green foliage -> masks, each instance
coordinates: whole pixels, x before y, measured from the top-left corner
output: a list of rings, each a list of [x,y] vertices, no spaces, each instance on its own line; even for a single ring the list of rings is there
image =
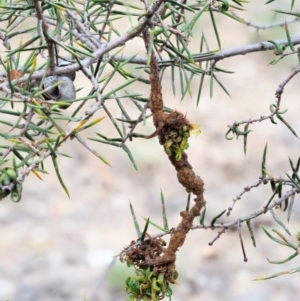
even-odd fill
[[[295,0],[290,1],[285,9],[275,10],[278,14],[297,17],[291,21],[285,21],[280,24],[268,25],[264,29],[276,26],[284,27],[282,33],[285,40],[271,40],[233,49],[224,49],[224,38],[220,34],[219,18],[229,18],[235,22],[262,29],[246,21],[235,13],[246,9],[247,0],[189,1],[170,0],[146,1],[72,0],[50,1],[31,1],[0,1],[0,37],[6,50],[0,58],[0,111],[1,117],[0,200],[10,195],[12,202],[21,201],[23,187],[26,188],[26,178],[31,172],[40,179],[49,172],[45,169],[45,161],[51,159],[58,180],[68,197],[69,193],[59,162],[72,155],[60,152],[63,144],[75,139],[88,151],[106,165],[111,164],[99,152],[102,146],[121,148],[137,171],[138,165],[128,145],[128,140],[150,138],[146,133],[139,133],[135,131],[138,124],[145,124],[152,114],[149,110],[149,63],[154,52],[160,71],[160,80],[164,75],[164,71],[170,70],[170,84],[174,95],[179,94],[181,101],[187,96],[194,98],[197,106],[202,98],[205,80],[209,82],[209,95],[213,99],[216,81],[225,94],[230,96],[230,92],[221,81],[219,74],[229,75],[234,72],[218,67],[219,60],[255,51],[274,50],[274,57],[269,64],[271,69],[289,56],[300,57],[296,44],[300,44],[299,38],[292,37],[288,24],[298,20],[300,15],[295,9]],[[256,242],[251,220],[268,212],[288,235],[292,235],[287,226],[277,216],[275,209],[283,206],[289,222],[292,213],[295,195],[300,193],[300,157],[296,163],[289,159],[291,172],[282,177],[274,177],[267,171],[267,143],[264,149],[259,180],[242,191],[228,210],[228,216],[234,205],[244,194],[261,185],[271,183],[270,196],[257,211],[227,224],[217,222],[227,212],[221,208],[209,224],[205,224],[207,206],[202,210],[199,224],[193,228],[222,229],[215,240],[230,227],[246,222],[254,247]],[[134,246],[130,245],[122,254],[128,264],[135,267],[135,274],[126,279],[126,291],[129,295],[128,300],[158,300],[172,296],[169,279],[178,277],[175,270],[169,276],[146,265],[141,266],[136,258],[132,259],[126,252]],[[246,156],[248,136],[257,134],[250,130],[250,125],[268,120],[275,124],[283,124],[295,138],[299,138],[295,129],[287,120],[286,110],[281,109],[284,88],[300,71],[300,66],[296,67],[276,89],[276,100],[270,104],[270,114],[230,124],[224,138],[230,140],[242,136],[244,152]],[[188,124],[163,133],[163,144],[166,154],[170,157],[174,156],[178,163],[184,158],[184,152],[189,146],[188,139],[192,133],[200,134],[200,125]],[[172,228],[168,224],[163,192],[161,194],[163,225],[159,226],[148,218],[141,232],[132,204],[130,208],[137,236],[136,245],[148,244],[151,238],[147,231],[150,224],[163,232],[160,236],[172,234]],[[273,236],[263,225],[263,230],[270,239],[293,250],[293,254],[286,259],[269,263],[284,264],[299,255],[299,231],[294,245],[277,230],[272,230],[278,237]],[[145,32],[149,33],[147,50],[143,56],[128,49],[127,44],[130,40],[138,41]],[[207,15],[214,36],[213,45],[209,45],[204,32],[199,32],[199,25]],[[89,80],[89,92],[83,97],[77,96],[83,87],[76,77],[76,71]],[[165,242],[157,236],[149,247],[163,250]],[[300,272],[296,269],[257,279],[262,280],[273,278],[283,274]],[[192,191],[188,191],[188,201],[183,215],[190,212]],[[131,27],[125,30],[116,21],[127,20]],[[101,123],[105,116],[115,133]],[[128,109],[133,104],[137,112],[134,117]],[[174,108],[163,107],[164,113],[174,112]],[[288,188],[287,192],[282,195],[282,188]],[[197,89],[193,92],[193,85],[196,81]],[[276,0],[270,0],[264,4],[270,4]],[[195,52],[193,41],[199,51]],[[30,20],[35,18],[35,22],[24,22]],[[88,143],[94,143],[96,150]],[[86,139],[83,134],[90,136]]]
[[[199,126],[194,124],[194,125],[189,126],[191,127],[189,129],[188,126],[184,126],[180,129],[171,131],[165,134],[164,138],[165,138],[166,142],[164,143],[164,147],[167,154],[170,156],[175,153],[176,159],[176,160],[180,160],[185,149],[188,149],[189,146],[188,141],[189,136],[190,137],[191,133],[195,132],[196,134],[200,133]]]
[[[172,291],[169,283],[164,277],[164,273],[156,273],[147,268],[146,270],[136,269],[135,274],[136,275],[130,276],[126,279],[126,291],[130,296],[126,299],[129,301],[137,301],[141,300],[145,301],[150,300],[155,301],[160,300],[166,297],[168,297],[170,301],[172,296]]]
[[[288,240],[282,233],[277,230],[273,229],[272,230],[279,238],[273,236],[268,232],[266,228],[261,225],[261,227],[267,236],[275,242],[277,243],[285,246],[292,249],[294,251],[292,255],[291,255],[285,259],[277,261],[272,261],[267,258],[268,262],[272,264],[283,264],[290,261],[299,255],[300,245],[299,241],[300,239],[300,234],[299,230],[295,235],[295,240],[296,244],[293,243]],[[295,273],[300,272],[300,267],[298,267],[287,271],[276,273],[266,277],[260,277],[254,280],[266,280],[278,277],[278,276]],[[283,228],[287,233],[291,236],[290,232],[282,222],[278,220],[278,217],[272,211],[272,214],[274,218]]]

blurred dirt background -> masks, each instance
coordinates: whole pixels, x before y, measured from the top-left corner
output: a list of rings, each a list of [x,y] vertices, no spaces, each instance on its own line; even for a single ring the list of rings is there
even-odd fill
[[[22,201],[16,204],[7,199],[0,202],[0,300],[36,301],[85,300],[94,301],[125,300],[124,282],[130,271],[114,257],[136,237],[128,203],[132,202],[141,225],[144,216],[161,225],[160,188],[164,193],[170,226],[176,226],[180,219],[179,212],[185,208],[187,194],[177,182],[175,173],[162,148],[155,139],[145,141],[136,139],[128,144],[138,165],[138,171],[134,170],[125,153],[120,150],[94,142],[89,143],[111,163],[111,167],[105,165],[74,140],[64,145],[63,151],[71,155],[73,159],[59,158],[60,171],[70,192],[71,200],[64,193],[48,160],[46,166],[50,173],[41,181],[32,175],[26,179]],[[295,161],[299,158],[300,141],[281,123],[274,125],[267,121],[250,127],[253,131],[249,137],[247,157],[243,156],[243,139],[227,141],[224,137],[228,124],[247,118],[253,118],[269,114],[269,105],[275,102],[275,92],[278,86],[298,64],[296,55],[273,66],[267,64],[275,57],[271,51],[230,58],[218,63],[219,67],[235,71],[235,74],[220,74],[219,78],[230,93],[230,98],[215,84],[213,99],[209,99],[209,79],[205,84],[199,107],[195,105],[200,78],[193,81],[193,98],[187,97],[180,103],[179,83],[176,98],[172,94],[170,73],[166,71],[163,83],[166,106],[185,112],[191,121],[201,124],[202,135],[191,139],[188,155],[195,171],[206,182],[207,224],[216,215],[231,205],[233,199],[244,187],[257,181],[261,171],[261,162],[264,146],[268,141],[267,170],[275,176],[285,176],[285,172],[290,172],[288,157]],[[248,301],[267,300],[278,301],[291,300],[300,295],[299,274],[290,275],[263,282],[254,282],[253,279],[299,266],[299,258],[285,265],[270,265],[265,256],[273,260],[282,260],[293,252],[269,240],[259,227],[260,222],[269,229],[276,227],[269,213],[252,222],[256,232],[257,248],[253,247],[246,226],[242,225],[242,233],[249,262],[244,262],[236,228],[229,230],[210,247],[208,243],[217,235],[217,231],[199,230],[190,233],[185,244],[178,253],[179,285],[174,286],[173,300]],[[285,38],[284,28],[278,28],[267,31],[258,31],[223,16],[217,16],[217,23],[224,49],[272,39]],[[230,217],[223,217],[221,221],[226,222],[261,208],[265,205],[271,193],[269,184],[249,193],[239,201]],[[300,134],[299,103],[299,76],[294,78],[286,88],[282,100],[282,109],[289,108],[285,117]],[[266,11],[262,1],[253,1],[240,16],[257,24],[269,24],[286,18]],[[210,19],[207,15],[200,23],[194,36],[198,41],[203,30],[212,50],[217,46]],[[85,137],[96,137],[95,131],[110,135],[117,135],[107,119],[86,133]],[[289,229],[293,232],[300,228],[299,222],[300,212],[299,197],[296,197]],[[145,55],[142,42],[134,40],[127,45],[126,52]],[[78,87],[85,86],[79,95],[84,96],[91,90],[88,81],[78,72],[76,82]],[[148,97],[149,87],[138,83],[128,91],[141,91]],[[139,126],[137,131],[149,134],[154,130],[150,118],[145,127]],[[287,8],[287,1],[275,1],[274,8]],[[297,23],[289,26],[292,36],[297,34]],[[120,26],[129,28],[128,21],[125,17]],[[286,212],[277,214],[286,222]],[[149,232],[155,234],[159,231],[151,226]],[[131,107],[132,117],[139,113]],[[195,53],[199,46],[198,42],[193,45]],[[114,81],[109,88],[117,87],[118,83]],[[112,111],[116,107],[112,104],[107,104]],[[101,110],[97,116],[106,116]],[[67,129],[72,125],[61,124]],[[1,130],[7,131],[7,127],[1,126]]]

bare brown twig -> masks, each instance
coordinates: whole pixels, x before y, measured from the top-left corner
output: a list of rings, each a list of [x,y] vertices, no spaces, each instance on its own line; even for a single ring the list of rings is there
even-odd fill
[[[126,143],[127,139],[131,139],[132,136],[135,129],[138,124],[139,123],[143,120],[143,116],[146,114],[143,112],[142,112],[137,119],[137,121],[133,124],[131,125],[130,130],[123,139],[120,145],[121,148],[125,143]],[[146,111],[148,109],[149,105],[149,103],[146,103],[144,107],[144,111]]]
[[[93,44],[93,48],[91,49],[95,50],[98,49],[101,45],[100,41],[90,33],[90,31],[86,29],[84,25],[81,21],[72,10],[68,9],[65,10],[65,11],[74,22],[79,31],[77,31],[81,33]]]
[[[233,11],[232,10],[232,14],[236,16],[244,22],[244,24],[250,27],[252,27],[258,30],[265,30],[276,27],[283,27],[285,26],[285,22],[288,24],[289,24],[300,21],[300,19],[299,17],[293,18],[289,20],[286,21],[281,21],[268,24],[264,25],[258,25],[251,22],[247,21],[239,16]]]
[[[211,224],[197,225],[193,225],[190,230],[203,229],[209,229],[213,230],[218,229],[223,229],[218,232],[217,236],[208,244],[211,245],[218,239],[219,239],[222,234],[224,234],[227,229],[231,228],[249,220],[254,219],[261,215],[265,214],[266,212],[265,208],[262,207],[261,209],[258,209],[247,215],[242,216],[236,219],[226,223],[216,223],[212,226]],[[284,202],[289,198],[295,195],[300,193],[300,191],[294,187],[293,187],[292,183],[287,180],[283,180],[288,184],[292,186],[293,188],[287,192],[281,197],[274,201],[267,207],[267,212],[277,207]],[[153,238],[157,238],[172,234],[173,230],[172,231],[160,233],[152,235]],[[140,242],[137,243],[124,249],[120,255],[121,258],[124,257],[128,250],[135,246],[139,245]],[[266,179],[269,180],[271,179]]]
[[[34,0],[34,4],[38,21],[40,23],[44,37],[48,47],[48,54],[51,61],[49,66],[50,68],[50,72],[52,72],[57,64],[55,52],[55,45],[50,37],[49,38],[48,26],[44,19],[42,9],[42,2],[37,0]]]
[[[189,164],[186,153],[184,151],[180,159],[174,154],[168,154],[169,160],[175,168],[177,173],[178,182],[185,188],[188,193],[193,193],[196,197],[194,200],[195,202],[189,212],[183,211],[180,214],[182,219],[176,228],[172,231],[172,235],[168,246],[162,249],[158,252],[151,253],[152,255],[147,256],[148,253],[144,253],[144,250],[138,251],[140,249],[130,249],[127,254],[127,261],[130,262],[138,255],[139,260],[133,262],[140,268],[146,269],[148,267],[155,271],[163,272],[165,279],[175,284],[175,268],[176,254],[178,250],[184,243],[187,234],[192,228],[194,218],[199,215],[201,209],[205,203],[203,195],[204,191],[204,183],[201,178],[196,176],[191,165]],[[160,83],[158,65],[152,49],[151,58],[151,63],[150,82],[151,86],[150,99],[150,109],[153,115],[153,120],[159,140],[160,144],[166,148],[165,144],[166,140],[165,136],[168,132],[182,129],[184,127],[190,127],[190,123],[183,114],[176,111],[168,114],[163,111],[163,105],[162,88]],[[147,51],[150,46],[149,34],[147,30],[143,30],[143,36]],[[154,243],[155,248],[160,244]],[[121,258],[123,258],[124,253],[121,253]]]
[[[272,120],[275,115],[277,115],[280,109],[281,102],[281,98],[284,90],[284,88],[291,79],[300,72],[300,66],[296,68],[284,79],[284,80],[278,87],[275,93],[275,95],[277,99],[276,103],[271,114],[254,119],[249,119],[245,121],[236,122],[231,126],[236,127],[240,126],[238,125],[247,124],[251,124],[256,122],[260,122],[265,120],[270,119]]]

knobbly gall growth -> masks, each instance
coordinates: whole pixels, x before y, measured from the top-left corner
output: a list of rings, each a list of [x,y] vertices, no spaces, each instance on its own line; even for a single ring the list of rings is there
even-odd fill
[[[164,146],[166,153],[170,156],[174,155],[177,161],[179,161],[182,157],[184,150],[188,149],[189,145],[188,140],[191,134],[199,135],[200,133],[199,125],[198,125],[194,123],[191,124],[187,122],[187,124],[182,126],[178,129],[170,127],[166,127],[168,128],[162,131],[164,138],[165,141]]]
[[[126,280],[126,291],[129,295],[127,301],[139,300],[143,300],[147,301],[148,300],[155,301],[163,299],[165,297],[169,297],[171,300],[172,292],[169,282],[164,278],[164,273],[156,273],[147,268],[146,270],[136,269],[136,274],[133,276],[129,276]]]
[[[130,249],[125,255],[120,257],[121,261],[125,261],[128,266],[133,266],[135,269],[135,274],[126,278],[126,291],[129,295],[127,299],[128,301],[139,300],[149,300],[155,301],[163,299],[165,297],[171,298],[172,292],[170,285],[172,283],[176,283],[175,279],[179,276],[176,270],[170,270],[170,266],[165,264],[157,264],[149,265],[149,263],[161,257],[165,250],[166,242],[160,238],[154,238],[147,235],[149,239],[147,239],[141,242],[137,243],[134,240],[129,247]]]

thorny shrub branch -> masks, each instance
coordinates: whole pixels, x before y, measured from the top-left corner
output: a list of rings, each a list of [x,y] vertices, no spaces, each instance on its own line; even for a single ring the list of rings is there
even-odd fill
[[[279,206],[284,202],[285,202],[291,197],[300,192],[298,187],[295,187],[291,181],[281,179],[267,179],[263,176],[258,182],[252,185],[245,188],[243,192],[240,193],[234,201],[233,205],[229,207],[227,215],[231,212],[236,201],[240,199],[243,194],[251,190],[251,189],[269,181],[276,183],[280,183],[286,185],[290,185],[294,187],[283,196],[271,204],[268,203],[266,206],[259,210],[257,210],[248,215],[240,217],[232,222],[223,223],[219,224],[201,225],[192,226],[190,229],[211,229],[213,230],[217,228],[221,229],[216,236],[208,245],[212,245],[220,236],[226,232],[226,230],[234,226],[238,226],[240,239],[245,261],[247,261],[242,239],[241,237],[240,224],[246,221],[249,221]],[[299,72],[300,68],[298,67],[280,84],[276,92],[277,102],[276,110],[274,112],[272,116],[268,116],[271,118],[279,111],[281,98],[284,88],[289,81]],[[164,234],[154,235],[153,238],[159,238],[169,233],[162,233]],[[127,256],[125,255],[128,250],[124,250],[120,257]],[[170,234],[174,235],[175,232],[171,231]],[[130,249],[133,247],[132,245],[128,248]],[[151,65],[151,71],[152,69],[152,63]],[[156,126],[159,124],[157,122]],[[134,245],[135,247],[138,243]],[[152,58],[153,61],[153,55]],[[152,77],[152,71],[151,74]]]
[[[86,68],[96,61],[100,57],[111,50],[123,45],[129,40],[139,35],[152,17],[164,1],[165,0],[159,0],[154,2],[148,9],[143,19],[134,27],[124,34],[109,43],[102,44],[93,38],[72,11],[66,10],[67,14],[72,18],[78,28],[82,33],[78,34],[78,37],[83,36],[89,40],[93,45],[93,49],[99,48],[93,52],[94,58],[88,57],[77,63],[70,66],[62,67],[56,66],[56,57],[54,51],[54,45],[53,38],[50,38],[47,26],[47,18],[43,16],[41,9],[41,5],[40,1],[34,1],[36,11],[36,15],[41,25],[43,34],[47,43],[50,62],[50,68],[47,70],[35,71],[28,75],[24,75],[15,79],[10,83],[6,80],[1,81],[0,85],[0,89],[8,94],[10,94],[16,98],[21,99],[27,103],[31,103],[36,104],[32,97],[22,93],[11,90],[11,86],[15,84],[20,85],[27,81],[29,77],[33,80],[37,80],[49,75],[60,75],[69,74],[80,69],[85,71],[85,73],[89,72]],[[94,87],[98,101],[89,109],[81,119],[81,123],[84,124],[95,112],[101,108],[101,98],[98,92],[99,86],[93,75],[89,74]],[[22,183],[27,175],[32,171],[34,171],[40,162],[40,158],[23,170],[17,177],[16,175],[16,181]],[[76,125],[66,133],[56,124],[56,126],[59,131],[64,137],[61,142],[74,135],[78,129],[78,125]],[[42,156],[43,160],[53,154],[53,151],[50,150],[46,152],[39,148],[35,155]],[[5,185],[1,185],[2,191],[12,191],[16,182]],[[3,41],[4,45],[7,49],[11,49],[6,36],[1,33],[0,37]],[[12,148],[8,148],[6,152],[2,156],[2,160],[11,152],[15,150]],[[32,117],[33,116],[29,115],[26,118],[26,124],[29,124]]]
[[[193,60],[196,62],[203,62],[213,60],[221,60],[232,57],[240,55],[244,55],[249,54],[255,52],[268,51],[275,50],[275,45],[269,42],[265,41],[253,44],[225,49],[220,50],[213,54],[201,55],[202,56],[196,55],[193,56]],[[131,64],[138,64],[147,65],[147,58],[139,56],[137,56],[131,60]],[[159,60],[158,62],[159,66],[164,65],[162,66],[167,66],[175,64],[175,60]],[[114,61],[125,61],[129,56],[122,56],[116,55],[111,57]],[[274,40],[279,45],[284,46],[288,46],[288,41],[285,39]],[[300,36],[298,37],[292,37],[292,41],[294,45],[300,45]],[[183,59],[182,59],[182,64],[188,61]]]
[[[36,14],[39,24],[37,25],[41,27],[40,32],[42,33],[45,40],[48,46],[48,55],[50,59],[50,64],[49,68],[50,72],[53,70],[56,65],[56,59],[55,46],[53,41],[49,38],[48,27],[44,18],[42,10],[42,3],[41,1],[33,0],[36,12]]]
[[[281,113],[280,110],[281,101],[283,92],[285,87],[289,82],[292,78],[300,72],[300,66],[296,68],[284,79],[284,80],[278,87],[278,88],[275,93],[275,95],[277,99],[275,104],[271,104],[270,108],[271,114],[254,119],[249,119],[245,121],[235,122],[234,122],[232,126],[229,126],[230,130],[227,132],[227,136],[230,132],[236,133],[235,134],[239,135],[239,131],[236,131],[237,127],[244,124],[248,126],[253,123],[257,122],[261,122],[269,119],[273,122],[271,123],[277,123],[273,120],[276,115],[279,119],[284,120],[284,124],[286,122],[280,115],[287,111],[285,111]],[[247,131],[249,134],[249,129],[247,126]],[[298,135],[296,134],[292,131],[293,132],[296,137]]]
[[[81,66],[87,67],[96,62],[100,58],[113,49],[124,44],[129,40],[137,36],[142,32],[146,22],[146,20],[136,31],[130,32],[122,35],[111,42],[101,44],[100,49],[94,50],[93,55],[96,58],[86,58],[80,62],[81,64],[76,63],[61,67],[57,67],[50,73],[53,75],[58,75],[81,70]],[[208,54],[205,56],[201,55],[201,56],[194,55],[193,58],[195,62],[202,62],[214,60],[219,61],[228,58],[240,55],[244,55],[255,52],[275,50],[275,46],[269,42],[266,41],[253,44],[220,50],[214,54]],[[136,56],[130,60],[131,64],[147,65],[147,57]],[[71,31],[74,35],[90,48],[95,49],[95,46],[89,45],[85,35],[80,34],[76,31]],[[129,59],[129,56],[125,55],[120,56],[118,55],[112,55],[107,58],[117,62],[123,62]],[[176,63],[176,59],[172,61],[168,60],[158,60],[158,65],[170,66]],[[41,79],[44,75],[44,71],[35,71],[32,76],[33,79]],[[274,40],[279,45],[288,46],[288,42],[286,39]],[[25,75],[17,79],[18,84],[24,83],[28,79],[28,75]],[[300,36],[291,38],[293,45],[300,45]],[[7,49],[8,41],[4,34],[0,33],[0,37]],[[56,23],[49,19],[48,23],[54,26]],[[0,72],[0,76],[6,74]],[[46,75],[50,74],[49,70]],[[184,59],[181,63],[185,63]]]
[[[294,187],[293,187],[281,197],[269,204],[267,208],[264,207],[256,210],[247,215],[242,216],[229,222],[209,224],[194,225],[190,228],[191,230],[202,229],[209,229],[213,230],[218,229],[222,229],[217,235],[216,239],[213,239],[213,242],[221,236],[228,229],[238,225],[238,223],[243,223],[249,220],[254,219],[261,215],[265,214],[266,212],[278,207],[279,206],[291,197],[295,196],[295,195],[300,193],[300,190]],[[266,178],[261,178],[259,181],[252,185],[245,187],[243,191],[234,199],[234,203],[241,198],[242,195],[250,191],[252,188],[257,187],[266,181],[270,182],[275,180],[274,179]],[[136,246],[140,245],[140,240],[134,244],[123,250],[120,255],[122,259],[122,257],[126,256],[126,253]],[[168,232],[158,233],[152,235],[152,238],[160,238],[166,235],[172,235],[173,229]],[[275,179],[276,183],[282,182],[282,184],[292,186],[291,182],[287,180],[283,180],[282,178]],[[227,214],[232,210],[229,206]],[[213,243],[208,243],[211,245]]]
[[[299,22],[300,20],[299,16],[285,21],[271,23],[271,24],[262,25],[258,25],[251,22],[247,21],[239,16],[234,12],[231,13],[236,16],[240,19],[243,20],[244,24],[250,27],[257,29],[257,31],[261,30],[265,30],[276,27],[284,27],[286,23],[287,24],[291,24],[295,22]]]
[[[157,137],[177,173],[178,182],[191,194],[195,196],[193,207],[181,212],[181,220],[177,227],[166,233],[151,236],[147,233],[121,252],[120,258],[137,269],[138,287],[132,285],[136,278],[130,278],[126,288],[132,293],[131,299],[155,300],[171,295],[169,283],[176,283],[177,274],[175,264],[177,251],[184,244],[187,233],[193,229],[221,229],[210,244],[217,240],[230,227],[237,226],[240,233],[240,225],[268,212],[284,203],[286,208],[289,198],[293,199],[300,191],[300,180],[298,174],[300,158],[295,168],[290,160],[293,173],[289,179],[267,177],[263,168],[263,176],[255,183],[246,187],[233,201],[227,212],[228,216],[237,202],[247,192],[263,184],[270,183],[274,194],[265,205],[250,214],[226,223],[216,222],[226,210],[213,219],[210,224],[205,224],[204,182],[196,175],[185,151],[188,147],[188,139],[195,126],[180,112],[165,108],[159,75],[168,67],[177,68],[188,91],[193,75],[209,76],[225,90],[214,71],[226,71],[217,67],[218,61],[239,55],[270,50],[279,56],[270,64],[274,64],[288,55],[300,55],[294,46],[300,44],[300,36],[290,37],[286,24],[298,21],[298,17],[287,22],[258,27],[236,16],[233,10],[235,4],[242,6],[245,1],[233,0],[234,4],[227,0],[213,1],[172,1],[160,0],[150,3],[142,0],[145,10],[126,2],[110,0],[106,1],[35,1],[12,1],[0,11],[1,22],[9,20],[7,27],[0,30],[0,37],[7,52],[5,59],[1,59],[0,90],[6,93],[0,104],[1,113],[16,116],[16,123],[5,122],[10,127],[9,131],[1,132],[1,137],[15,144],[2,146],[0,178],[0,200],[11,192],[13,201],[20,201],[22,184],[28,174],[32,172],[37,176],[45,171],[42,163],[47,157],[51,157],[58,178],[65,191],[69,195],[60,175],[57,162],[58,148],[67,140],[75,138],[89,151],[108,164],[78,133],[100,122],[102,117],[86,124],[97,110],[103,109],[120,135],[116,138],[108,138],[101,133],[97,133],[103,140],[88,139],[122,148],[136,166],[126,143],[129,138],[146,136],[134,132],[138,123],[152,116],[156,131],[145,138]],[[232,48],[222,49],[214,14],[222,14],[257,29],[265,29],[276,26],[285,26],[287,39],[263,42]],[[150,98],[143,98],[136,94],[125,94],[140,110],[139,118],[131,119],[119,99],[118,91],[125,86],[121,86],[107,93],[105,88],[117,72],[131,83],[138,81],[151,85]],[[280,111],[281,99],[285,87],[294,76],[300,72],[299,66],[279,85],[276,94],[277,102],[270,107],[271,115],[234,123],[226,136],[231,132],[237,136],[243,135],[245,148],[250,124],[268,119],[275,123],[274,116],[280,120],[297,136],[294,130],[281,116],[284,112]],[[203,32],[201,40],[201,50],[196,54],[190,53],[189,44],[195,35],[194,26],[204,11],[209,13],[218,45],[218,51],[210,51]],[[142,37],[149,57],[124,55],[123,48],[130,39]],[[74,82],[76,71],[81,71],[88,79],[92,86],[89,95],[77,100]],[[119,33],[113,24],[115,14],[118,18],[125,15],[137,17],[136,22],[128,31]],[[123,68],[127,63],[138,64],[143,71],[150,72],[150,80],[134,75]],[[107,107],[106,99],[115,99],[122,113],[122,119],[114,117]],[[12,50],[10,39],[25,33],[32,34],[32,38]],[[37,27],[18,31],[14,29],[29,17],[37,20]],[[61,111],[77,101],[82,101],[70,117]],[[65,131],[57,120],[74,121],[76,125]],[[89,99],[94,99],[94,103],[80,116],[76,115]],[[20,54],[31,49],[26,64],[21,67]],[[62,94],[62,87],[68,83],[71,87],[71,94]],[[170,241],[168,247],[160,237],[170,233]],[[38,56],[47,61],[40,67],[36,66]],[[109,74],[103,74],[106,64],[114,70]],[[195,62],[207,62],[206,71]],[[283,185],[290,188],[282,197],[281,190]],[[195,225],[195,219],[201,212],[200,225]],[[119,4],[126,12],[112,9]],[[70,54],[63,58],[60,50],[66,51]],[[122,132],[115,119],[122,122],[123,128]],[[242,124],[246,125],[244,132],[237,128]],[[283,53],[286,46],[292,50],[288,53]],[[186,87],[181,83],[182,97]],[[11,110],[4,108],[7,103],[11,105]],[[207,52],[203,52],[202,47],[205,42]],[[152,114],[146,116],[148,107]],[[278,200],[272,200],[278,193]],[[132,13],[130,8],[139,10]],[[127,133],[125,123],[129,124]],[[143,101],[143,107],[138,102]],[[17,135],[12,130],[18,130]]]
[[[190,230],[201,229],[222,229],[214,239],[208,244],[211,245],[223,234],[230,228],[239,225],[244,222],[249,221],[279,206],[290,198],[300,193],[300,189],[291,180],[280,178],[276,179],[272,178],[261,177],[257,182],[244,188],[242,192],[237,195],[235,199],[233,199],[233,204],[227,209],[227,217],[231,214],[234,206],[241,197],[246,193],[250,192],[252,189],[269,182],[280,184],[280,185],[291,186],[291,189],[281,197],[261,209],[256,210],[249,214],[238,218],[230,222],[224,223],[219,223],[195,225],[190,226]],[[243,123],[250,123],[267,119],[271,119],[279,111],[281,99],[285,87],[294,76],[300,72],[300,67],[296,67],[280,84],[275,93],[277,100],[275,109],[273,113],[266,117],[262,115],[262,119],[245,121],[238,123],[234,123],[235,127]],[[151,65],[151,72],[150,76],[151,82],[151,93],[150,100],[154,99],[154,100],[162,98],[161,87],[158,76],[154,78],[153,69],[158,70],[158,66],[155,57],[152,52]],[[125,249],[120,254],[121,258],[125,257],[127,252],[141,243],[139,241]],[[159,135],[162,128],[159,121],[155,121],[155,115],[152,109],[154,123],[157,129],[155,134]],[[171,230],[173,231],[152,235],[153,238],[160,238],[169,234],[173,235],[176,230]],[[169,155],[170,160],[177,170],[176,165],[176,159],[175,163]],[[159,103],[157,111],[162,112],[159,110],[161,107],[160,101]],[[200,209],[206,204],[203,197],[203,202]],[[185,212],[180,212],[184,220]],[[164,139],[159,136],[161,145]],[[154,90],[153,87],[157,87],[157,86],[161,88]],[[150,101],[150,109],[152,106],[153,101]],[[194,218],[199,215],[200,211],[194,216]],[[158,84],[154,84],[157,82],[152,79],[157,79]],[[199,178],[204,186],[203,181]],[[152,92],[158,90],[157,93]],[[161,118],[159,114],[157,118]],[[167,113],[163,113],[164,116]],[[179,177],[178,179],[181,184]],[[153,63],[154,60],[155,66]],[[157,70],[156,74],[158,74]]]
[[[128,262],[132,262],[140,268],[145,269],[149,267],[156,272],[163,273],[166,280],[175,284],[175,270],[176,253],[179,248],[183,245],[187,234],[192,227],[194,218],[200,215],[201,210],[205,204],[203,193],[204,193],[204,183],[200,177],[196,176],[191,165],[188,161],[188,157],[186,153],[182,151],[181,158],[177,157],[175,152],[168,153],[168,156],[177,173],[178,182],[184,187],[188,193],[192,193],[196,196],[194,205],[189,212],[183,211],[180,214],[182,219],[178,226],[172,231],[169,245],[157,254],[145,254],[144,259],[140,254],[139,261],[134,261],[134,256],[136,256],[137,250],[131,255],[132,249],[127,251],[123,251],[120,259],[124,259]],[[163,112],[163,100],[161,82],[160,84],[158,65],[152,49],[150,67],[151,65],[150,80],[151,89],[150,98],[150,109],[153,115],[153,122],[156,128],[155,135],[157,135],[160,143],[166,149],[167,138],[170,133],[178,131],[185,127],[190,128],[191,124],[182,113],[175,111],[169,114]],[[147,51],[151,46],[149,40],[149,35],[148,31],[144,30],[143,35]],[[143,243],[139,247],[144,248]]]
[[[154,1],[152,6],[148,10],[143,19],[137,25],[132,28],[127,32],[121,35],[113,41],[103,44],[97,43],[98,49],[93,52],[94,58],[87,57],[81,61],[81,64],[76,63],[65,67],[57,67],[52,71],[48,70],[46,73],[43,71],[35,71],[32,75],[32,79],[41,79],[44,75],[57,75],[73,72],[81,70],[81,65],[87,67],[94,63],[101,57],[108,52],[122,45],[126,45],[126,42],[139,35],[144,29],[148,22],[159,8],[160,6],[165,0],[157,0],[159,1]],[[18,84],[23,83],[28,79],[27,75],[20,77],[17,81]],[[84,33],[80,35],[85,36]],[[75,15],[74,17],[75,21],[76,19]],[[69,10],[69,14],[71,13]]]

